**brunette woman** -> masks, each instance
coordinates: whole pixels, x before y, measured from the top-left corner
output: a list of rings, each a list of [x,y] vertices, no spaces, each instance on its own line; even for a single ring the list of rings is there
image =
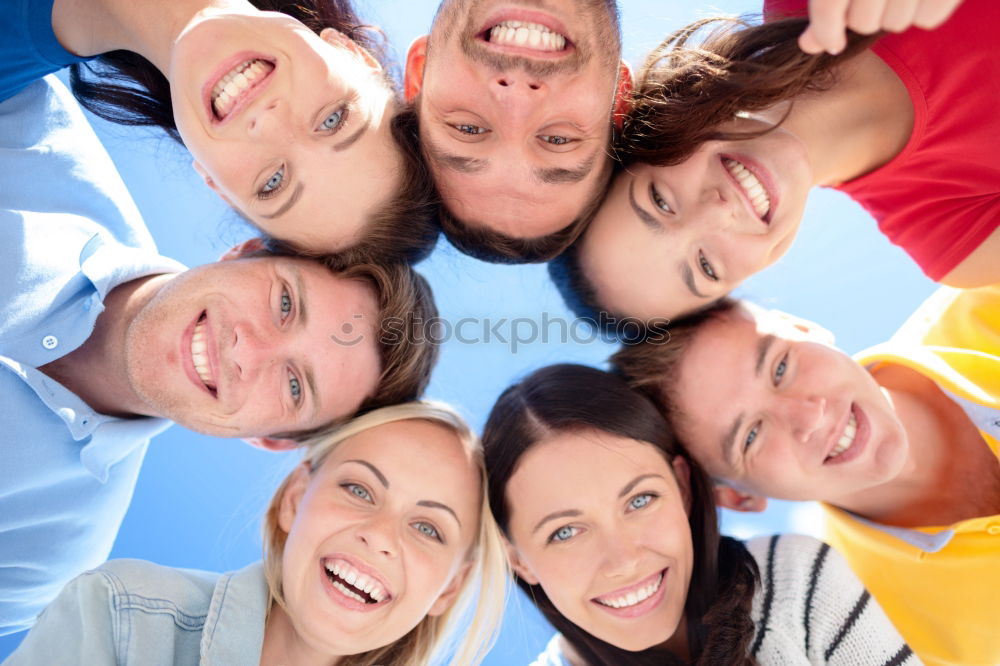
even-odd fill
[[[840,556],[813,538],[782,535],[744,542],[719,535],[711,482],[702,470],[687,457],[653,404],[612,374],[577,365],[555,365],[537,371],[503,393],[491,412],[484,434],[490,505],[508,543],[517,582],[559,632],[536,663],[540,666],[620,666],[626,664],[762,664],[793,663],[861,665],[919,663]]]
[[[881,231],[910,254],[932,280],[968,288],[1000,282],[1000,189],[1000,171],[991,148],[1000,129],[1000,117],[993,111],[1000,98],[1000,58],[996,58],[995,35],[1000,26],[1000,4],[987,0],[965,0],[945,23],[931,32],[917,28],[878,37],[853,34],[839,55],[802,53],[797,42],[806,25],[805,12],[806,0],[767,0],[763,25],[750,26],[723,20],[704,20],[678,31],[649,55],[637,78],[634,104],[617,150],[623,165],[598,215],[573,250],[552,269],[572,303],[639,317],[673,317],[703,308],[782,256],[795,238],[810,189],[820,185],[838,187],[863,205],[878,221]],[[722,24],[699,45],[691,46],[697,32]],[[844,262],[850,262],[850,248],[844,248]]]
[[[89,110],[116,123],[158,126],[191,150],[194,167],[210,187],[254,225],[288,247],[311,253],[341,253],[344,264],[363,259],[415,260],[427,255],[437,236],[432,214],[433,185],[419,157],[415,119],[402,109],[379,32],[363,24],[349,0],[254,0],[183,0],[168,2],[121,0],[10,0],[0,37],[6,61],[0,67],[0,101],[12,96],[33,80],[72,63],[73,92]]]
[[[46,610],[7,664],[199,664],[392,665],[419,666],[441,658],[450,638],[455,642],[455,663],[477,664],[489,649],[503,608],[505,563],[500,538],[487,507],[482,449],[461,418],[443,405],[409,403],[375,410],[307,444],[303,461],[279,486],[264,517],[265,561],[225,574],[176,569],[136,560],[114,560],[73,580]],[[458,626],[466,610],[472,624]]]

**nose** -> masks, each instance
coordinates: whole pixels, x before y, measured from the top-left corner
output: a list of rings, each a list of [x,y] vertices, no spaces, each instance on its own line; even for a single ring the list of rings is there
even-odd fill
[[[490,86],[490,91],[495,100],[502,106],[507,114],[523,115],[534,108],[545,95],[547,87],[540,78],[531,76],[527,73],[519,70],[501,72],[493,76]]]
[[[259,138],[277,133],[289,133],[291,129],[287,115],[288,105],[283,103],[279,98],[265,100],[255,108],[249,109],[247,120],[247,132],[250,137]]]
[[[602,567],[602,572],[606,578],[629,578],[637,572],[640,559],[638,541],[626,533],[616,533],[605,539],[602,549],[603,556]]]
[[[366,547],[375,553],[394,558],[399,552],[399,540],[398,525],[396,521],[390,517],[376,516],[361,524],[356,531],[356,538]]]
[[[265,332],[258,329],[247,323],[239,323],[234,326],[232,334],[232,341],[229,357],[237,378],[241,380],[250,380],[265,369],[275,363],[277,359],[276,348],[274,342]]]
[[[826,399],[816,396],[778,396],[777,401],[777,410],[789,429],[794,439],[800,443],[806,443],[823,425],[826,406]]]

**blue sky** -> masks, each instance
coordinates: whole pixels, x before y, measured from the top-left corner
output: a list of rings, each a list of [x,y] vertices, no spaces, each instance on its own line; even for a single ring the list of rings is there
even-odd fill
[[[295,461],[294,455],[267,454],[237,441],[214,439],[174,427],[153,441],[112,556],[141,558],[172,566],[222,571],[238,568],[260,557],[259,520],[275,486]],[[834,332],[841,347],[852,352],[885,340],[934,287],[899,249],[889,244],[878,232],[873,221],[855,204],[835,191],[817,191],[810,197],[803,229],[790,252],[777,265],[748,282],[739,293],[760,303],[818,321]],[[193,173],[187,153],[157,133],[94,122],[133,194],[163,253],[192,265],[212,260],[251,233]],[[576,342],[538,341],[513,348],[509,339],[466,344],[453,339],[444,345],[428,396],[455,404],[478,430],[495,398],[511,382],[543,364],[571,361],[600,365],[613,348],[587,338],[579,328]],[[467,258],[443,242],[419,270],[432,282],[442,316],[454,322],[464,317],[523,319],[570,318],[541,266],[493,266]],[[695,18],[719,12],[736,13],[759,11],[759,3],[740,1],[701,3],[692,0],[621,0],[626,60],[635,64],[669,32]],[[486,664],[528,664],[552,634],[525,598],[515,597],[509,605],[500,642]],[[384,29],[401,57],[412,39],[426,32],[437,3],[430,0],[375,0],[360,5],[363,15]],[[775,502],[764,515],[751,518],[724,512],[723,530],[739,536],[786,531],[818,533],[816,507]],[[20,637],[0,638],[0,660],[15,646]]]

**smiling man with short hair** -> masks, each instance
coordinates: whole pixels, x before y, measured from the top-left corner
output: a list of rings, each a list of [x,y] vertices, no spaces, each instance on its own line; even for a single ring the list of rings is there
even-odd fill
[[[631,383],[658,400],[691,454],[718,480],[717,497],[721,506],[744,511],[763,511],[768,497],[822,501],[827,509],[827,540],[841,551],[918,656],[930,665],[1000,663],[1000,636],[995,629],[1000,603],[1000,462],[1000,285],[972,290],[941,289],[919,308],[891,339],[852,358],[832,346],[832,336],[816,325],[783,313],[765,312],[728,299],[693,319],[671,325],[667,342],[624,348],[612,361]]]
[[[442,226],[453,243],[476,257],[497,261],[538,261],[551,258],[575,239],[598,206],[611,176],[612,115],[632,83],[627,66],[623,64],[616,3],[612,0],[444,0],[428,35],[417,39],[409,50],[406,72],[406,95],[419,112],[422,147],[443,199]]]
[[[410,341],[398,345],[380,335],[385,318],[436,316],[427,283],[409,267],[361,265],[335,271],[316,260],[266,254],[256,239],[233,249],[224,260],[190,269],[159,255],[119,175],[70,94],[56,78],[37,81],[0,105],[0,154],[6,176],[0,195],[0,336],[0,461],[0,634],[24,629],[70,578],[106,559],[130,499],[148,441],[173,421],[203,433],[242,438],[268,449],[296,447],[294,440],[342,421],[359,411],[416,398],[427,383],[436,354],[433,345]]]

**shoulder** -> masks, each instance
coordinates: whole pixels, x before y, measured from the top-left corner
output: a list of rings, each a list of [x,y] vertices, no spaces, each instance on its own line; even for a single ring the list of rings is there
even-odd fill
[[[169,567],[142,560],[130,559],[120,559],[110,561],[80,577],[89,581],[82,583],[93,587],[104,587],[121,598],[118,603],[124,607],[135,605],[147,605],[147,601],[154,600],[188,614],[204,615],[209,607],[219,573]]]
[[[745,545],[758,564],[762,583],[755,596],[755,607],[758,601],[774,606],[780,596],[782,606],[808,604],[816,593],[818,587],[846,585],[861,589],[861,584],[851,571],[843,557],[827,544],[810,536],[790,534],[750,539]]]

